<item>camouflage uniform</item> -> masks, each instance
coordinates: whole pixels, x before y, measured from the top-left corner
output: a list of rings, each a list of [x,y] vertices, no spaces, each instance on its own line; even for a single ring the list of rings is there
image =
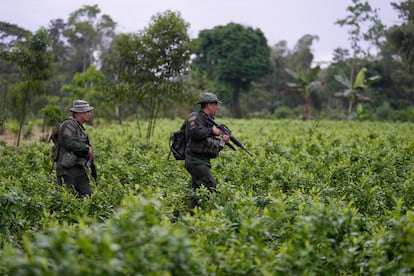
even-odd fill
[[[67,118],[61,125],[59,129],[59,138],[58,142],[60,146],[59,157],[56,164],[56,174],[58,178],[58,183],[62,184],[63,181],[68,187],[77,191],[79,197],[90,196],[92,192],[86,168],[87,157],[89,148],[89,140],[84,128],[80,122],[73,118]],[[70,154],[72,153],[77,157],[73,165],[69,167],[63,166],[62,162],[65,154]]]
[[[217,184],[211,172],[211,167],[210,158],[216,158],[225,145],[225,141],[217,139],[213,133],[212,125],[207,120],[209,116],[202,109],[197,112],[194,112],[189,115],[187,119],[185,131],[186,138],[185,167],[192,177],[192,188],[195,190],[199,188],[203,185],[212,192]],[[193,196],[191,207],[197,206],[197,199]]]

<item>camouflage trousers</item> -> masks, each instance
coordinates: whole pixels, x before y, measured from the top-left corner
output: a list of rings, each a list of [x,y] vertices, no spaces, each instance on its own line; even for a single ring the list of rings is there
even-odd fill
[[[211,173],[211,169],[208,165],[200,164],[194,165],[185,163],[185,167],[187,171],[188,171],[191,176],[192,180],[192,187],[194,191],[201,187],[202,185],[208,189],[210,191],[214,191],[217,185],[216,181]],[[199,206],[197,198],[194,194],[191,199],[190,206],[192,208],[196,207],[194,206]]]
[[[59,185],[65,184],[68,189],[76,191],[78,197],[82,198],[83,197],[87,196],[91,196],[92,192],[90,184],[89,176],[87,175],[86,171],[84,171],[79,175],[72,176],[66,175],[64,175],[57,178],[57,181]]]

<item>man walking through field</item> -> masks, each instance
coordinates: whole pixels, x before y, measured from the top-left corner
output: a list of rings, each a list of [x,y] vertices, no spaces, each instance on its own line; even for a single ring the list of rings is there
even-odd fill
[[[185,131],[186,142],[185,161],[185,167],[191,176],[192,180],[192,187],[194,191],[204,185],[208,190],[213,191],[217,185],[216,181],[211,173],[211,166],[210,159],[216,158],[224,147],[226,142],[228,142],[230,138],[228,135],[224,135],[220,130],[209,123],[208,118],[214,118],[219,108],[218,104],[221,103],[215,94],[211,93],[203,93],[200,98],[199,102],[196,104],[200,104],[200,111],[192,113],[188,116]],[[193,195],[190,206],[192,208],[198,205],[197,198]],[[221,139],[217,139],[216,136],[221,136]]]
[[[90,196],[92,192],[87,171],[87,163],[93,161],[93,150],[90,145],[88,136],[85,131],[83,124],[91,119],[91,112],[94,108],[88,102],[81,100],[75,100],[71,109],[72,116],[63,121],[60,126],[58,135],[59,153],[56,165],[56,173],[58,180],[58,184],[62,185],[64,183],[70,189],[74,189],[77,193],[79,197]]]

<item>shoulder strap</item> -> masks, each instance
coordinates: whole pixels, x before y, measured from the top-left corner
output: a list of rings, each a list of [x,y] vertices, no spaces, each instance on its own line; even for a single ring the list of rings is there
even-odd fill
[[[85,129],[79,121],[72,117],[68,117],[63,121],[62,122],[59,127],[59,133],[61,129],[61,128],[68,123],[73,125],[73,126],[77,128],[83,133],[85,133]]]
[[[84,129],[82,125],[76,119],[72,117],[68,117],[61,122],[59,126],[59,134],[60,134],[64,127],[66,127],[68,124],[75,128],[77,133],[80,131],[84,133]],[[58,137],[58,142],[61,143],[62,136],[61,138],[60,135]]]
[[[77,125],[77,126],[80,125],[79,123],[76,119],[72,117],[69,117],[65,119],[60,123],[60,127],[58,128],[60,128],[66,123],[64,122],[71,121]]]

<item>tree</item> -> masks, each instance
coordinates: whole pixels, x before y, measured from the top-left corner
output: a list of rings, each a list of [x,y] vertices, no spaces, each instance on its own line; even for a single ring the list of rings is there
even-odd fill
[[[132,35],[121,35],[114,41],[111,53],[106,62],[108,66],[106,69],[110,74],[110,85],[116,88],[117,93],[127,93],[136,105],[141,104],[145,110],[145,114],[148,120],[148,126],[146,135],[147,139],[151,139],[161,107],[165,104],[181,95],[185,89],[181,80],[182,76],[188,72],[191,52],[191,43],[188,33],[189,25],[181,17],[180,13],[168,10],[163,13],[158,13],[152,17],[149,26],[142,31]],[[136,114],[138,114],[137,105],[136,108]]]
[[[191,52],[192,49],[188,32],[189,24],[182,19],[180,13],[168,10],[163,13],[158,13],[152,17],[149,26],[138,36],[139,46],[139,52],[138,63],[141,67],[139,77],[143,84],[141,88],[147,91],[145,99],[148,118],[147,139],[150,139],[155,128],[156,122],[161,106],[169,98],[173,98],[182,93],[183,87],[180,81],[180,77],[184,74],[188,72]]]
[[[7,60],[13,63],[20,69],[21,77],[21,81],[15,84],[11,89],[12,93],[14,94],[15,114],[19,120],[19,131],[16,144],[19,145],[23,126],[29,108],[34,97],[45,92],[46,91],[45,82],[52,74],[52,56],[49,50],[50,41],[46,31],[47,30],[41,29],[34,34],[28,33],[25,41],[16,41],[4,55]]]
[[[336,75],[335,74],[335,79],[344,86],[347,88],[342,92],[335,93],[335,96],[340,97],[346,98],[348,101],[348,120],[352,120],[353,107],[356,102],[371,102],[371,99],[362,95],[361,92],[362,92],[375,83],[379,81],[381,77],[377,75],[366,79],[366,74],[367,68],[362,68],[357,75],[354,83],[352,83],[346,75],[342,72]]]
[[[305,101],[304,108],[304,119],[311,120],[311,93],[318,91],[321,85],[320,81],[318,79],[320,68],[321,67],[317,66],[305,71],[301,68],[296,69],[296,72],[289,69],[285,69],[287,73],[297,81],[293,83],[291,82],[287,82],[287,86],[295,89],[300,92],[303,96]]]
[[[370,51],[370,47],[373,45],[380,48],[385,37],[385,27],[380,20],[378,14],[377,10],[372,8],[370,4],[366,1],[362,3],[360,0],[352,0],[353,5],[347,7],[347,9],[350,13],[346,18],[337,20],[336,23],[342,27],[349,26],[350,28],[348,32],[352,50],[353,50],[351,69],[349,74],[351,82],[355,76],[355,70],[359,67],[357,63],[358,59],[362,57],[371,56]],[[371,43],[367,50],[364,49],[362,43],[363,41]]]
[[[359,55],[370,56],[370,47],[373,46],[380,47],[384,41],[385,35],[385,27],[382,23],[379,18],[377,9],[373,9],[370,4],[366,1],[362,3],[361,0],[352,0],[353,5],[347,7],[347,11],[351,13],[343,19],[336,20],[336,24],[342,26],[349,26],[350,28],[348,32],[352,50],[354,51],[354,58],[358,57]],[[361,43],[364,41],[371,43],[365,51]]]
[[[63,90],[69,92],[72,98],[79,99],[83,99],[91,101],[99,96],[101,90],[104,86],[106,82],[106,79],[103,73],[96,69],[94,65],[90,65],[85,72],[79,73],[75,73],[71,84],[67,84],[62,87]]]
[[[299,39],[294,48],[292,52],[286,58],[286,63],[292,68],[300,68],[304,70],[310,69],[314,57],[312,52],[311,47],[314,41],[315,40],[319,40],[319,37],[314,35],[306,34]]]
[[[51,39],[51,47],[54,54],[54,60],[59,70],[61,68],[67,70],[68,68],[70,56],[69,58],[69,50],[70,48],[65,41],[64,36],[67,27],[67,23],[66,23],[61,19],[54,19],[56,20],[51,20],[48,29],[48,33]]]
[[[398,87],[393,95],[397,94],[400,96],[398,100],[406,99],[413,104],[414,84],[414,52],[413,48],[414,38],[414,2],[410,0],[408,1],[402,1],[399,3],[390,3],[399,13],[399,17],[402,21],[401,25],[395,25],[390,28],[388,32],[388,37],[390,45],[395,51],[394,60],[397,62],[398,66],[392,73],[391,77],[397,87]]]
[[[0,22],[0,73],[1,71],[0,80],[0,134],[4,132],[5,128],[5,123],[8,117],[9,110],[8,99],[8,91],[10,86],[15,83],[19,80],[19,72],[17,67],[11,62],[6,58],[7,54],[13,47],[18,41],[22,41],[29,32],[26,30],[16,25],[5,22]]]
[[[120,124],[122,121],[123,110],[121,106],[131,105],[137,116],[137,105],[143,103],[144,91],[139,88],[141,84],[139,77],[140,66],[138,58],[139,42],[134,34],[119,34],[113,41],[109,52],[104,61],[103,69],[106,73],[108,81],[106,88],[104,91],[104,96],[109,103],[113,103],[113,107],[115,110],[115,115]]]
[[[288,49],[286,41],[282,40],[275,44],[270,50],[271,59],[273,70],[267,74],[259,81],[254,83],[252,93],[254,97],[253,103],[256,105],[256,109],[260,109],[265,108],[268,112],[273,113],[279,106],[283,101],[282,94],[283,89],[287,81],[288,75],[284,68],[286,68],[287,59],[285,58],[292,52]],[[248,109],[254,112],[254,105]],[[260,97],[261,91],[263,91],[261,96]],[[259,88],[260,90],[256,89]]]
[[[194,66],[207,74],[209,78],[222,85],[230,87],[231,91],[231,105],[233,116],[240,118],[242,114],[240,106],[240,95],[242,91],[248,91],[252,81],[258,80],[271,70],[270,51],[265,36],[261,30],[243,26],[239,24],[231,23],[225,26],[219,26],[209,30],[205,30],[201,31],[197,40],[197,48],[195,53]]]
[[[114,32],[116,24],[109,15],[98,16],[101,12],[97,5],[89,6],[86,5],[70,14],[68,21],[63,33],[71,47],[71,58],[75,60],[77,65],[76,72],[84,72],[90,65],[94,65],[99,69],[102,61],[102,55],[106,53],[114,36]]]
[[[7,22],[1,21],[0,22],[0,46],[7,46],[7,41],[13,41],[20,40],[24,39],[28,32],[28,31],[14,24],[11,24]]]
[[[414,71],[414,51],[413,47],[414,43],[414,1],[406,1],[399,4],[395,3],[392,3],[392,6],[399,11],[399,18],[403,20],[402,25],[398,26],[393,26],[389,31],[388,37],[391,43],[395,48],[401,56],[409,65],[412,71]]]
[[[42,131],[43,133],[43,140],[47,141],[49,137],[49,128],[55,126],[59,123],[65,118],[65,114],[60,108],[50,104],[48,104],[40,110],[39,111],[42,117],[43,121]]]

